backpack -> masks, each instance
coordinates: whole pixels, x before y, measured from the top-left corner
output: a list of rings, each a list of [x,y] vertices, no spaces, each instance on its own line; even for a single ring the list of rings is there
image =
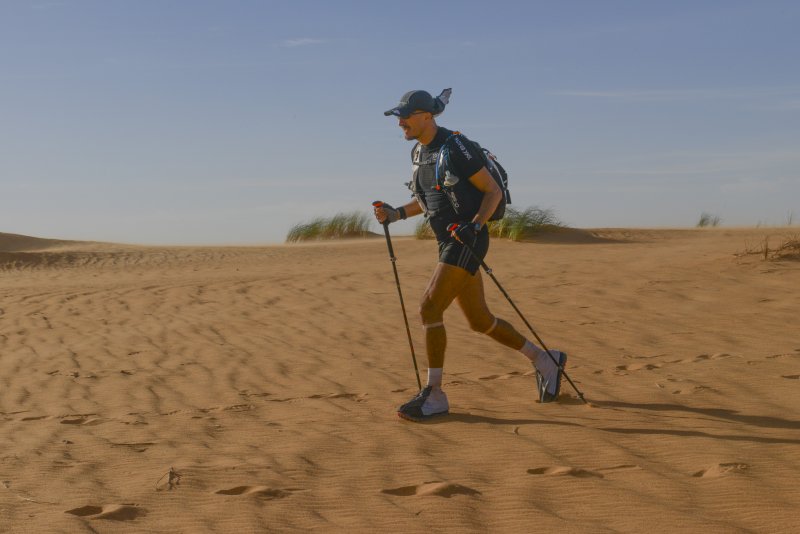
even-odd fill
[[[485,166],[501,190],[502,196],[494,212],[488,220],[493,221],[503,219],[507,204],[511,204],[511,199],[508,187],[508,176],[506,171],[497,159],[495,155],[475,142],[468,139],[456,130],[444,143],[441,148],[436,162],[436,187],[444,189],[457,215],[459,203],[452,187],[458,180],[452,181],[452,175],[448,169],[449,161],[449,142],[457,136],[474,146],[482,159]]]

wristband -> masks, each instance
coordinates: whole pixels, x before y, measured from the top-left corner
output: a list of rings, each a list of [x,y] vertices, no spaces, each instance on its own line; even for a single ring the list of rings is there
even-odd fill
[[[406,211],[404,207],[402,206],[397,208],[397,211],[401,220],[405,220],[407,217]]]

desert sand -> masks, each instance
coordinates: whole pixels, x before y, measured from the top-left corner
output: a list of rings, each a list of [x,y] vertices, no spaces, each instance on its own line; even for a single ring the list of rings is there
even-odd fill
[[[486,262],[546,343],[570,353],[568,373],[590,403],[583,404],[565,380],[558,403],[539,404],[531,366],[523,356],[469,330],[455,305],[445,317],[449,339],[444,381],[452,413],[421,425],[398,419],[394,411],[418,389],[384,239],[269,247],[152,247],[42,240],[0,233],[0,532],[40,533],[217,532],[797,532],[800,505],[800,263],[740,254],[781,229],[715,229],[689,230],[584,230],[521,243],[494,240]],[[423,379],[426,365],[416,305],[435,263],[435,243],[396,237],[397,263]],[[492,311],[523,329],[523,324],[488,277],[483,276]]]

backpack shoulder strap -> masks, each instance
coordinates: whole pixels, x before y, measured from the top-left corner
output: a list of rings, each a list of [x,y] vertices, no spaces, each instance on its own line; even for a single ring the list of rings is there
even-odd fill
[[[411,151],[411,156],[412,164],[419,164],[421,151],[422,147],[421,143],[417,142],[413,147]]]
[[[449,166],[449,153],[450,149],[449,144],[456,136],[464,137],[466,139],[460,131],[453,131],[445,140],[440,148],[438,156],[436,160],[435,174],[436,184],[436,188],[440,189],[444,181],[446,172]]]

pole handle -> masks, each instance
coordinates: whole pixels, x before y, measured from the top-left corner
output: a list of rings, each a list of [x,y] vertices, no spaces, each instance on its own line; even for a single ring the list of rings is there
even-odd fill
[[[395,263],[396,259],[388,229],[389,221],[385,220],[382,224],[386,238],[388,250],[389,250],[390,260]],[[372,207],[378,208],[383,207],[385,203],[381,200],[377,200],[372,202]]]
[[[462,240],[460,238],[456,232],[455,234],[455,229],[457,229],[459,225],[458,223],[453,223],[447,227],[447,231],[451,233],[451,236],[456,239],[456,241],[463,244]],[[471,249],[470,252],[472,252]]]

